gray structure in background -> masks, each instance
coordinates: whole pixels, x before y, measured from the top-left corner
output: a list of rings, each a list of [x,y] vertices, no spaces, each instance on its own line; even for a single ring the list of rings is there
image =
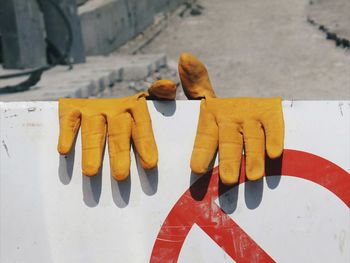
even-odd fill
[[[185,2],[192,2],[188,0],[151,0],[152,2],[152,4],[156,13],[162,12],[165,10],[170,10],[170,11],[175,9],[176,7]]]
[[[106,55],[127,42],[152,24],[157,13],[171,11],[186,0],[52,0],[60,6],[68,19],[73,32],[73,43],[70,52],[71,63],[80,63],[85,61],[85,55]],[[2,54],[4,67],[16,69],[28,68],[41,66],[46,64],[46,49],[45,36],[62,54],[67,43],[67,29],[57,11],[47,0],[0,0],[0,35],[2,39]],[[38,6],[40,2],[41,12]],[[45,21],[43,23],[43,12]]]
[[[85,51],[87,55],[96,55],[107,54],[137,35],[152,24],[157,13],[171,11],[186,0],[91,0],[79,7],[79,14],[81,21],[82,31],[85,47]]]
[[[3,68],[17,68],[15,69],[38,67],[46,64],[46,44],[44,38],[45,34],[43,22],[43,18],[36,0],[0,0],[0,30],[2,51],[3,63]]]
[[[55,46],[61,53],[65,52],[68,40],[68,30],[66,26],[62,17],[51,3],[46,0],[39,0],[42,10],[44,17],[46,32],[47,36],[47,40]],[[68,23],[69,22],[73,37],[73,39],[69,54],[69,58],[70,63],[81,63],[85,62],[85,54],[81,31],[80,20],[77,14],[77,6],[75,1],[69,0],[52,0],[60,6],[65,15]]]

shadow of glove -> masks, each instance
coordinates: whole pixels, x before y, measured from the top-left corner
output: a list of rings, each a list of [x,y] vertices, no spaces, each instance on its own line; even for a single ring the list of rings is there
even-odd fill
[[[242,151],[244,147],[246,162],[246,175],[249,180],[256,180],[263,177],[265,168],[265,148],[269,158],[277,158],[283,153],[284,133],[284,125],[281,98],[207,98],[201,100],[200,113],[196,137],[191,159],[191,168],[195,173],[202,174],[208,171],[208,166],[214,157],[218,146],[219,152],[219,171],[220,177],[223,183],[229,185],[237,183],[239,179]]]
[[[58,152],[63,155],[68,154],[71,150],[80,126],[81,126],[82,142],[82,170],[84,175],[91,176],[95,175],[99,172],[101,165],[106,136],[108,133],[108,143],[111,168],[113,177],[117,180],[123,180],[128,177],[130,168],[130,141],[132,137],[141,161],[142,167],[146,169],[152,169],[157,165],[158,157],[157,147],[154,137],[146,100],[147,93],[140,93],[130,97],[111,99],[73,99],[68,98],[59,100],[59,112],[60,132],[58,146]]]

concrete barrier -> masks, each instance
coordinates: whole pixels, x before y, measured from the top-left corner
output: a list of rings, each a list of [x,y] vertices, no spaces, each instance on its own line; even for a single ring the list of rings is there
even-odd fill
[[[79,13],[81,20],[82,31],[85,47],[86,54],[89,55],[106,54],[125,43],[152,24],[154,20],[154,11],[153,2],[150,0],[110,0],[108,1],[96,1],[88,2],[79,8]]]
[[[187,1],[183,0],[152,0],[152,1],[154,8],[155,12],[157,13],[166,11],[170,11],[174,9],[181,4]]]
[[[124,0],[117,0],[115,1],[101,2],[101,1],[96,4],[95,2],[89,2],[85,5],[79,8],[79,13],[81,21],[83,39],[84,41],[86,54],[89,55],[106,54],[122,44],[132,37],[132,25],[131,27],[127,8]]]
[[[178,6],[184,2],[184,0],[97,0],[89,1],[79,7],[79,14],[81,21],[82,32],[85,48],[86,55],[100,55],[106,54],[114,50],[134,37],[152,24],[154,20],[154,16],[160,12],[167,12],[173,10]]]

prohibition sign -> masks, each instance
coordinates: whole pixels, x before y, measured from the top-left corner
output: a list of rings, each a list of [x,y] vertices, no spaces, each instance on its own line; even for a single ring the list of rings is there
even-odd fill
[[[220,208],[215,202],[218,196],[229,190],[229,187],[220,192],[218,187],[219,181],[218,166],[209,173],[203,176],[194,183],[179,199],[172,208],[161,227],[153,247],[150,263],[171,262],[177,262],[181,249],[186,238],[193,225],[196,224],[236,262],[275,262],[272,258]],[[335,164],[321,157],[306,152],[290,150],[284,150],[283,157],[277,160],[266,160],[266,176],[278,175],[295,177],[313,182],[327,189],[334,194],[340,199],[350,208],[350,174]],[[239,184],[245,183],[244,158],[242,158],[241,172]],[[245,243],[244,249],[235,250],[241,241]],[[198,191],[202,191],[207,188],[207,192],[198,198]],[[206,217],[202,211],[209,211],[210,215]]]

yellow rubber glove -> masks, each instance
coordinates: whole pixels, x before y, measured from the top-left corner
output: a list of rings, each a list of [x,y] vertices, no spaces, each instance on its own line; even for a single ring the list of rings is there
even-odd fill
[[[82,166],[83,174],[90,176],[96,175],[100,169],[106,137],[108,133],[108,142],[111,168],[113,177],[117,180],[123,180],[127,178],[129,174],[130,164],[130,139],[132,138],[134,142],[143,167],[146,169],[153,169],[157,164],[158,154],[146,101],[147,93],[140,93],[130,97],[111,99],[59,99],[59,108],[60,132],[58,147],[58,153],[65,155],[70,152],[80,126],[82,127]]]
[[[243,145],[246,159],[246,175],[249,180],[255,180],[259,179],[264,175],[265,153],[265,148],[270,158],[277,158],[282,154],[284,141],[284,122],[281,102],[281,98],[212,98],[202,99],[201,103],[199,120],[195,142],[191,160],[191,167],[194,172],[200,174],[207,172],[208,167],[214,156],[218,146],[219,150],[219,172],[222,183],[230,185],[238,182],[240,171],[241,158]]]
[[[181,82],[186,95],[190,99],[197,99],[202,98],[197,133],[191,160],[191,167],[193,172],[200,174],[206,173],[210,164],[216,153],[217,148],[219,148],[219,167],[220,177],[223,183],[230,185],[238,182],[240,170],[242,150],[244,145],[246,160],[246,173],[249,180],[256,180],[262,177],[264,173],[265,155],[265,147],[269,157],[274,158],[278,157],[282,154],[284,138],[284,125],[281,98],[214,98],[216,97],[210,81],[208,72],[204,64],[198,59],[190,53],[183,53],[180,57],[178,66]]]

